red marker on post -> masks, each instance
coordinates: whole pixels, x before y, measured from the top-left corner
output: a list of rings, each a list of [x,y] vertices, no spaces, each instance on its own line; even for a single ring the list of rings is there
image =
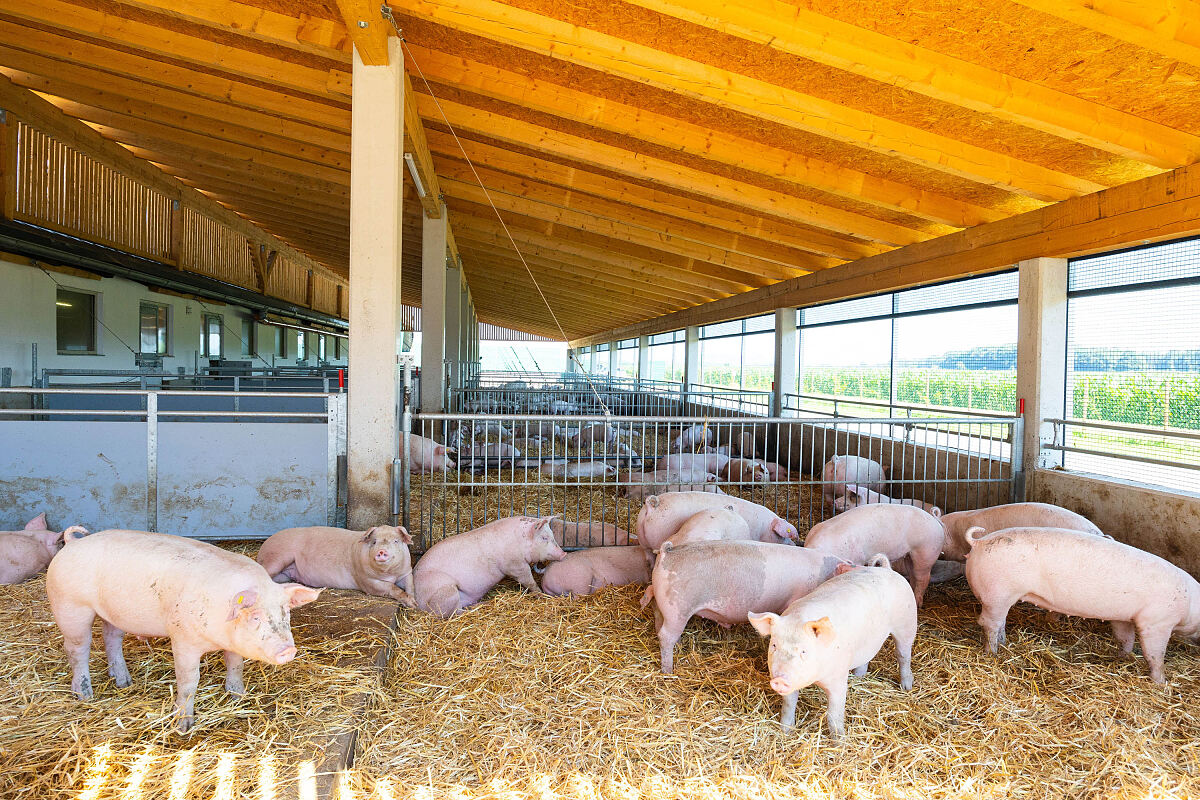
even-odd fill
[[[345,386],[345,369],[338,369],[338,384],[339,390],[344,390]]]

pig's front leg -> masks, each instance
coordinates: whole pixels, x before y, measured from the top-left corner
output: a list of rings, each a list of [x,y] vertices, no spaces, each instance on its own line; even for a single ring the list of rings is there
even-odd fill
[[[783,699],[780,720],[781,728],[784,733],[789,733],[794,729],[795,719],[795,715],[798,699],[798,689],[783,696]]]
[[[411,591],[407,591],[394,583],[384,582],[382,587],[386,595],[399,602],[401,606],[411,609],[416,607]]]
[[[227,650],[222,653],[226,671],[225,689],[234,696],[240,696],[244,693],[243,672],[244,660],[242,656],[232,651]]]
[[[853,674],[857,677],[863,677],[867,674],[869,665],[869,661],[853,669]]]
[[[538,594],[542,593],[540,588],[535,581],[533,577],[531,567],[527,562],[522,562],[509,571],[509,576],[518,581],[524,588],[532,593]]]
[[[827,724],[831,740],[838,741],[844,734],[845,705],[848,688],[848,676],[843,673],[837,677],[817,684],[826,692],[828,705],[827,712]]]
[[[192,727],[194,720],[194,698],[198,683],[200,662],[203,652],[189,644],[185,644],[172,639],[172,651],[177,683],[175,710],[177,720],[176,729],[181,734],[186,734]]]
[[[103,625],[103,637],[109,669],[109,674],[114,680],[117,687],[122,688],[130,686],[132,682],[123,654],[123,642],[124,632],[104,620]]]

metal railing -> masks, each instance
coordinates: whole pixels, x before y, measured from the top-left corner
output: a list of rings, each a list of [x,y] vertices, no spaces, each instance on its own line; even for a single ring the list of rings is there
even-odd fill
[[[978,414],[990,417],[1007,417],[1016,415],[988,409],[968,409],[945,406],[910,404],[865,398],[858,398],[841,395],[827,395],[808,393],[785,393],[784,398],[784,411],[802,415],[827,416],[865,416],[876,413],[883,417],[906,417],[937,416],[964,414]]]
[[[1192,491],[1200,491],[1200,431],[1196,430],[1072,418],[1048,418],[1043,421],[1052,426],[1050,441],[1043,441],[1041,449],[1062,453],[1063,466],[1069,469]]]
[[[412,414],[412,425],[401,449],[395,494],[402,520],[423,550],[444,538],[511,515],[553,516],[584,527],[564,533],[564,547],[614,544],[617,528],[631,533],[644,497],[669,490],[719,491],[760,503],[804,530],[831,514],[834,482],[823,480],[823,466],[835,454],[860,455],[888,468],[887,480],[877,488],[883,495],[934,504],[948,511],[1012,501],[1019,477],[1011,461],[1020,439],[1020,421],[951,417],[921,420],[919,428],[906,418],[877,419],[755,417],[474,414]],[[424,470],[409,458],[408,442],[416,435],[453,448],[457,463]],[[726,455],[762,462],[758,469],[738,460],[732,468],[708,457]],[[694,430],[695,447],[714,451],[692,453],[679,438],[684,430]],[[670,456],[675,456],[676,474],[651,474]],[[981,435],[982,427],[1007,426],[1006,439]]]
[[[0,398],[16,395],[34,395],[46,397],[117,395],[126,400],[133,399],[139,407],[99,409],[94,408],[45,410],[24,408],[0,408],[0,431],[8,422],[43,424],[108,421],[124,421],[145,425],[145,495],[146,531],[158,531],[159,491],[160,435],[162,423],[223,421],[228,422],[282,424],[323,424],[328,428],[326,472],[327,488],[326,518],[329,525],[345,524],[344,484],[346,448],[346,395],[333,393],[279,392],[272,398],[291,398],[318,403],[322,406],[320,411],[293,411],[238,409],[225,411],[171,408],[172,401],[179,399],[220,398],[231,400],[235,406],[241,398],[237,392],[196,391],[115,390],[103,387],[75,387],[70,388],[0,388]],[[188,441],[196,446],[198,456],[206,449],[206,442],[188,437]],[[81,447],[85,447],[86,428],[82,426],[75,432]],[[97,484],[96,493],[103,494],[115,488]],[[224,538],[219,531],[212,531],[206,538]],[[275,531],[264,530],[258,538],[265,538]],[[47,493],[53,493],[53,487],[47,487]],[[247,538],[244,534],[234,538]]]

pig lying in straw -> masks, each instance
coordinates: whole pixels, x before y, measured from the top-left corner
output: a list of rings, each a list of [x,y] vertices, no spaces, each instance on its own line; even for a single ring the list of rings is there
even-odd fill
[[[23,583],[45,569],[60,549],[64,538],[68,538],[77,533],[86,534],[87,530],[79,526],[72,526],[62,533],[48,530],[45,515],[41,514],[28,522],[21,531],[0,531],[0,585]]]
[[[426,473],[456,468],[455,462],[450,455],[447,447],[438,443],[431,439],[414,434],[410,434],[409,447],[409,471],[415,473]]]
[[[656,550],[666,539],[675,534],[690,517],[703,510],[730,507],[747,522],[752,538],[769,543],[794,543],[799,538],[796,527],[765,507],[739,498],[705,492],[674,492],[648,498],[639,512],[636,523],[635,533],[642,547],[651,550]]]
[[[294,581],[309,586],[323,588],[356,589],[370,595],[393,598],[409,609],[414,606],[411,558],[409,548],[412,538],[404,527],[376,526],[364,532],[328,527],[313,526],[281,530],[261,544],[256,560],[276,582]]]
[[[553,516],[550,520],[550,526],[557,544],[561,547],[585,547],[622,546],[629,545],[629,533],[614,524],[588,521],[570,523]]]
[[[565,595],[587,595],[607,586],[613,586],[649,583],[650,577],[642,547],[634,546],[601,547],[568,553],[564,558],[549,565],[542,578],[542,590],[547,594],[558,596]]]
[[[691,616],[699,616],[726,626],[745,623],[750,612],[782,611],[793,598],[806,594],[834,575],[837,567],[846,564],[842,560],[808,549],[751,541],[703,541],[660,552],[653,569],[651,583],[642,599],[643,608],[654,600],[657,633],[660,643],[661,670],[665,674],[672,674],[674,648]]]
[[[841,512],[864,505],[881,504],[909,505],[921,508],[934,517],[941,517],[943,512],[941,508],[933,504],[914,499],[898,498],[892,498],[856,484],[847,484],[843,495],[834,499],[833,504],[835,511]]]
[[[638,472],[626,473],[622,479],[631,482],[627,485],[618,486],[618,495],[627,497],[633,500],[643,500],[652,495],[674,492],[707,492],[717,494],[725,494],[717,484],[717,476],[711,473],[706,473],[701,470],[674,471],[670,470],[657,470],[652,472]]]
[[[244,657],[278,665],[289,663],[297,653],[290,629],[290,609],[315,600],[321,591],[293,583],[277,585],[253,559],[199,541],[164,534],[111,530],[67,542],[47,570],[46,589],[53,616],[63,635],[65,651],[73,671],[72,690],[80,700],[91,700],[93,693],[88,664],[94,619],[100,616],[110,675],[118,687],[128,687],[132,681],[122,651],[123,636],[170,637],[177,681],[175,705],[178,732],[185,733],[192,727],[201,656],[211,651],[224,650],[227,691],[237,695],[245,691],[241,675]]]
[[[964,535],[970,551],[966,563],[966,579],[983,607],[978,621],[985,633],[987,651],[994,654],[1005,640],[1006,615],[1013,604],[1021,600],[1061,614],[1109,621],[1123,655],[1132,654],[1135,635],[1139,638],[1153,682],[1165,683],[1164,658],[1170,636],[1175,633],[1195,643],[1200,642],[1200,584],[1182,569],[1157,556],[1114,540],[1078,531],[1058,528],[1009,528],[986,534],[982,527],[972,527]]]
[[[792,730],[799,690],[815,683],[825,691],[828,700],[827,727],[833,740],[843,735],[849,670],[861,677],[866,674],[869,663],[890,635],[896,642],[901,689],[912,689],[911,654],[917,628],[917,609],[912,592],[902,578],[890,568],[887,558],[881,554],[869,559],[867,568],[839,567],[839,574],[788,605],[782,616],[775,613],[750,613],[747,618],[761,635],[770,637],[768,660],[772,688],[785,698],[780,719],[784,732]]]
[[[1095,536],[1105,536],[1100,529],[1084,517],[1067,509],[1055,505],[1042,503],[1015,503],[980,509],[943,514],[940,521],[944,530],[943,559],[955,561],[965,561],[970,548],[964,535],[969,528],[978,526],[990,532],[1002,529],[1023,527],[1047,527],[1074,530]]]
[[[495,521],[473,530],[444,539],[431,547],[418,562],[413,572],[417,605],[422,610],[447,618],[478,602],[489,590],[506,577],[513,578],[530,592],[541,593],[532,575],[531,564],[560,560],[566,555],[556,542],[549,523],[552,518],[510,517]]]
[[[816,525],[809,532],[804,546],[832,554],[855,564],[864,564],[873,554],[882,553],[909,578],[918,607],[922,604],[923,596],[930,581],[930,573],[941,551],[944,537],[939,519],[914,506],[885,504],[858,507]]]
[[[832,509],[835,498],[844,495],[848,485],[855,484],[879,493],[884,492],[886,477],[886,470],[879,462],[854,455],[836,455],[825,464],[822,474],[822,492],[824,507]]]

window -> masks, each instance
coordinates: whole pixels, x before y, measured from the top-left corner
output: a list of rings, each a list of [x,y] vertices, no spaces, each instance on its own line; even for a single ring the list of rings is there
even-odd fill
[[[59,287],[56,294],[56,321],[57,349],[60,354],[98,354],[98,338],[97,295]]]
[[[241,323],[241,348],[240,353],[243,358],[253,357],[257,355],[257,326],[253,319],[242,318]]]
[[[345,356],[347,342],[340,337],[334,337],[334,356],[336,360],[341,361]],[[419,347],[417,352],[420,352]]]
[[[634,378],[638,377],[639,355],[639,339],[633,338],[616,342],[616,360],[613,375],[623,377]]]
[[[275,355],[279,358],[286,358],[288,353],[286,330],[282,328],[275,327]]]
[[[594,345],[591,372],[592,374],[601,375],[605,375],[609,373],[610,361],[609,362],[611,345],[608,343]]]
[[[327,337],[323,335],[318,335],[318,353],[317,357],[319,362],[326,362],[327,346]]]
[[[1191,491],[1200,491],[1200,441],[1191,438],[1200,427],[1200,241],[1191,240],[1072,260],[1069,265],[1068,292],[1065,417],[1081,422],[1064,426],[1061,442],[1068,449],[1063,455],[1063,467]]]
[[[170,306],[141,302],[139,307],[140,353],[147,354],[170,355]]]
[[[667,333],[651,335],[649,346],[649,376],[643,376],[654,380],[681,381],[683,376],[685,331],[679,330]]]
[[[221,359],[223,355],[223,324],[221,315],[207,314],[202,316],[201,353],[202,357],[210,359]]]
[[[297,361],[304,361],[307,357],[308,350],[307,349],[306,333],[302,331],[296,331],[296,354]]]
[[[710,386],[742,391],[770,391],[774,375],[774,314],[761,316],[700,327],[700,383]]]

